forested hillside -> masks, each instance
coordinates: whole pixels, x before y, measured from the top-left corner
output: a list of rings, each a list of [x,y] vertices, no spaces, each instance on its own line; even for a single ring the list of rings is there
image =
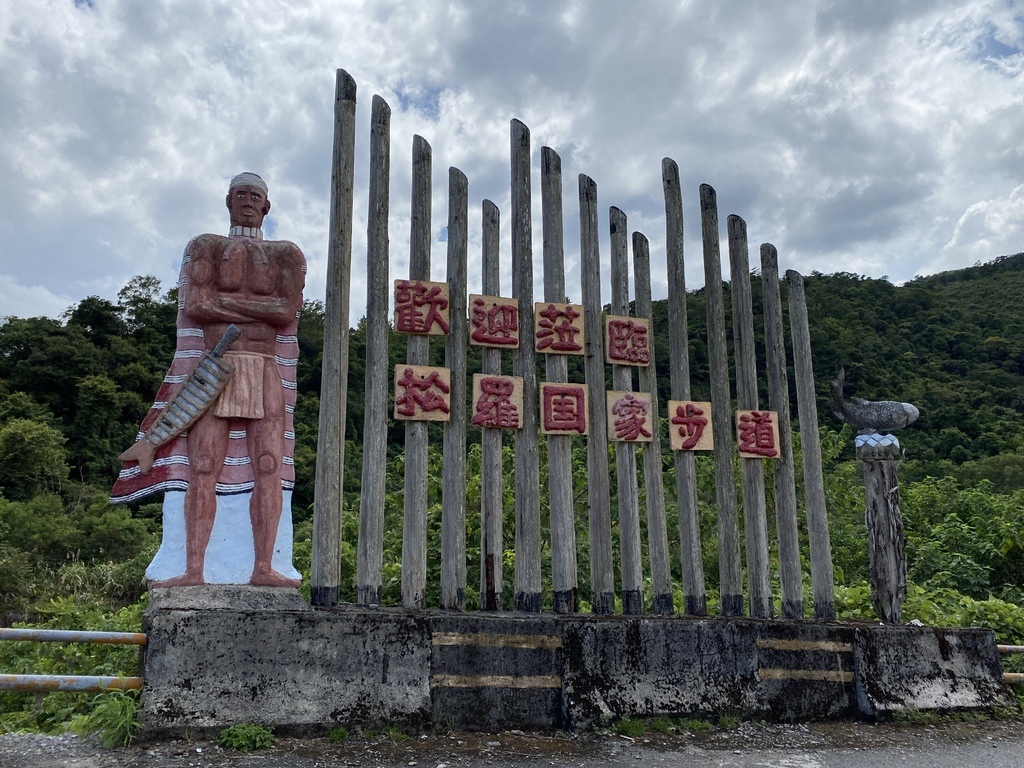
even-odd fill
[[[845,366],[848,396],[911,401],[921,409],[921,420],[900,434],[907,458],[901,468],[908,505],[927,497],[929,506],[907,517],[919,584],[941,584],[981,599],[991,594],[1018,600],[1023,574],[1015,519],[1019,519],[1024,485],[1024,287],[1024,253],[970,268],[917,279],[903,286],[845,273],[808,275],[806,287],[823,437],[827,446],[833,536],[839,584],[855,588],[866,576],[857,469],[850,436],[832,416],[827,382]],[[138,598],[146,588],[141,574],[158,540],[159,502],[129,508],[108,506],[105,498],[120,466],[115,456],[130,444],[173,354],[176,296],[149,277],[135,277],[121,292],[116,303],[88,296],[58,319],[5,317],[0,325],[0,610],[10,620],[44,613],[48,599],[90,589],[114,608]],[[300,539],[311,517],[324,312],[321,303],[307,300],[299,330],[302,356],[298,372],[295,518]],[[366,328],[362,323],[351,334],[345,512],[352,516],[358,505]],[[703,291],[687,296],[694,398],[708,397],[706,333]],[[667,301],[655,303],[655,349],[663,400],[669,388]],[[705,551],[710,582],[716,578],[713,522],[707,524]],[[983,536],[971,520],[981,509],[997,520]],[[392,362],[404,359],[404,339],[391,334]],[[400,453],[403,430],[400,424],[391,430],[392,453]],[[753,276],[755,313],[761,310],[761,280]],[[391,499],[401,501],[400,474],[396,469]],[[432,353],[441,365],[444,345],[433,344]],[[586,580],[586,551],[581,542],[581,576]],[[475,349],[470,356],[471,369],[479,363]],[[702,505],[714,499],[705,487]]]
[[[901,472],[911,585],[903,616],[937,624],[983,624],[993,627],[1003,642],[1024,642],[1024,477],[1024,253],[967,269],[921,278],[903,286],[850,274],[811,274],[806,282],[838,599],[843,618],[870,618],[863,492],[850,431],[832,418],[828,384],[842,365],[846,370],[847,396],[910,401],[921,409],[921,420],[899,434],[906,453]],[[135,277],[120,293],[116,303],[88,296],[58,319],[6,317],[0,323],[0,623],[25,620],[57,627],[137,629],[146,589],[143,573],[159,542],[160,500],[130,508],[109,506],[106,497],[120,466],[115,456],[132,442],[174,351],[176,295],[149,277]],[[296,526],[296,565],[308,576],[324,311],[321,303],[307,300],[301,320],[295,455],[297,479],[292,511]],[[362,323],[351,334],[344,511],[343,580],[352,581],[359,495],[366,328]],[[403,426],[392,424],[386,507],[384,602],[400,602]],[[56,727],[88,704],[50,696],[40,713],[29,695],[0,694],[0,727]],[[467,496],[468,606],[478,605],[479,541],[479,433],[471,428]],[[707,456],[698,458],[698,486],[705,567],[712,609],[718,573],[712,467]],[[694,399],[708,399],[706,328],[703,291],[687,296]],[[54,650],[21,653],[0,647],[0,671],[26,672],[68,661]],[[669,392],[667,301],[655,303],[655,349],[662,400]],[[75,652],[79,673],[119,673],[116,651]],[[585,494],[577,496],[580,597],[589,597]],[[439,481],[431,484],[429,547],[437,552],[440,526]],[[510,486],[506,491],[505,551],[509,575],[514,557],[514,513]],[[671,542],[677,525],[672,462],[664,464]],[[584,488],[586,461],[582,439],[574,448],[574,484]],[[439,562],[430,561],[428,604],[437,604]],[[405,359],[404,338],[390,334],[392,364]],[[439,438],[431,447],[430,471],[440,478],[442,462]],[[761,312],[761,279],[753,276],[755,313]],[[678,547],[673,545],[677,602],[680,606]],[[443,344],[431,345],[435,364],[443,364]],[[470,369],[479,368],[479,351],[471,347]],[[574,360],[569,375],[582,381],[581,366]],[[511,449],[506,449],[506,477],[511,478]],[[773,540],[773,509],[769,508],[769,534]],[[350,582],[342,598],[353,599]]]

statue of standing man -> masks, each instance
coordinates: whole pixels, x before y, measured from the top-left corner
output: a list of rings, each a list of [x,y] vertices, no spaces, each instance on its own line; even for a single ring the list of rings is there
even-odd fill
[[[301,583],[291,561],[290,502],[293,483],[293,415],[296,396],[297,326],[306,269],[303,253],[292,242],[263,240],[262,223],[270,208],[267,185],[257,174],[243,172],[232,179],[226,200],[230,216],[229,237],[205,233],[193,239],[185,248],[179,280],[177,346],[173,362],[135,444],[120,456],[126,462],[110,496],[113,502],[133,501],[154,492],[164,491],[164,538],[160,549],[146,572],[155,587],[191,586],[207,583],[249,583],[260,586],[295,587]]]

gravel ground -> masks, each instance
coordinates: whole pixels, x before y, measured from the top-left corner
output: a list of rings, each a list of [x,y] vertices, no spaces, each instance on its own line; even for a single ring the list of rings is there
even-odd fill
[[[926,766],[947,765],[1024,766],[1024,730],[1020,721],[989,721],[970,723],[948,721],[937,725],[872,724],[843,722],[790,725],[743,724],[736,730],[673,734],[651,733],[636,739],[611,734],[523,733],[516,730],[499,734],[462,733],[421,735],[398,739],[353,735],[338,744],[323,738],[277,738],[274,748],[248,753],[227,751],[208,741],[180,741],[139,743],[129,748],[103,749],[96,741],[71,735],[47,736],[35,734],[0,736],[0,767],[5,768],[275,768],[337,768],[343,766],[446,768],[483,768],[487,766],[645,766],[782,766],[812,768],[819,766],[872,766],[908,762]]]

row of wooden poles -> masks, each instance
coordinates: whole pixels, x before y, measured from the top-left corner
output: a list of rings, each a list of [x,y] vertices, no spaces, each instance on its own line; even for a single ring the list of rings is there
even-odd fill
[[[356,84],[346,72],[338,69],[323,370],[316,476],[311,599],[315,605],[330,606],[339,601],[344,434],[348,357]],[[357,554],[356,603],[370,606],[381,601],[386,452],[391,373],[388,369],[390,107],[374,95],[371,119],[367,238],[366,388],[362,477]],[[515,432],[515,608],[529,613],[542,610],[542,542],[536,366],[532,343],[534,324],[530,133],[524,123],[511,121],[511,227],[513,295],[518,301],[521,345],[514,351],[513,375],[523,378],[522,428]],[[444,426],[440,608],[464,609],[466,589],[466,419],[468,184],[464,173],[449,168],[447,275],[450,292],[450,330],[445,343],[445,365],[452,370],[450,419]],[[597,188],[591,177],[579,175],[579,205],[585,340],[585,377],[591,389],[587,449],[591,610],[604,615],[615,611],[610,474],[606,424]],[[743,615],[743,593],[730,385],[716,195],[709,185],[700,186],[700,199],[708,320],[721,608],[722,615]],[[782,611],[785,618],[803,617],[803,594],[783,321],[776,248],[761,245],[770,408],[778,412],[781,455],[774,472]],[[642,448],[653,611],[707,614],[693,452],[675,451],[684,605],[674,606],[658,431]],[[787,279],[815,618],[835,617],[832,565],[822,475],[809,335],[802,276],[789,270]],[[555,612],[579,610],[570,435],[548,435],[547,447],[552,586]],[[406,423],[402,588],[404,606],[426,608],[427,540],[427,424],[411,420]],[[683,250],[683,211],[678,169],[672,159],[663,160],[670,321],[671,397],[690,400]],[[644,587],[636,445],[615,442],[622,610],[630,615],[644,612]],[[727,220],[739,409],[758,410],[756,359],[746,225],[740,217]],[[494,611],[503,607],[501,432],[485,428],[482,433],[481,608]],[[753,617],[773,616],[762,461],[740,457],[747,566],[747,600]],[[544,302],[565,302],[560,158],[546,146],[541,153]],[[431,208],[431,149],[422,136],[413,139],[409,280],[430,280]],[[629,315],[629,245],[624,212],[610,208],[612,314]],[[499,209],[487,199],[483,202],[482,293],[499,296]],[[652,318],[649,246],[642,233],[632,234],[636,317]],[[426,366],[429,337],[409,336],[407,363]],[[566,357],[546,355],[546,379],[567,382]],[[640,389],[658,396],[654,359],[639,372]],[[483,374],[501,374],[501,350],[483,348]],[[633,390],[631,366],[612,367],[613,389]]]

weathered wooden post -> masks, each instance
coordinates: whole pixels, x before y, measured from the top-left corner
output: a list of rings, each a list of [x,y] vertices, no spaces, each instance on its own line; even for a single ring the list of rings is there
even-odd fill
[[[346,421],[353,193],[356,83],[348,73],[340,69],[336,72],[335,129],[333,155],[327,289],[326,293],[319,433],[315,482],[313,549],[311,568],[311,603],[324,606],[338,604],[341,573],[342,489],[344,459],[344,430]]]
[[[402,583],[403,605],[408,608],[426,608],[426,556],[428,485],[428,435],[426,422],[417,420],[406,421],[402,566]],[[431,172],[432,165],[430,144],[422,137],[416,134],[413,138],[410,240],[410,281],[430,281]],[[427,366],[429,352],[429,335],[409,335],[408,339],[407,362],[409,366]]]
[[[663,481],[656,362],[653,338],[653,315],[649,245],[647,238],[638,232],[633,232],[633,254],[636,316],[647,320],[651,325],[650,361],[648,365],[639,368],[640,391],[651,394],[652,440],[642,444],[642,454],[647,515],[648,550],[650,561],[654,612],[658,614],[670,614],[674,612]]]
[[[557,613],[575,612],[579,608],[571,458],[571,435],[549,434],[547,438],[548,466],[548,482],[552,560],[552,580],[554,596],[554,608]],[[564,267],[562,203],[562,182],[560,158],[551,147],[542,147],[542,217],[545,302],[560,305],[566,302]],[[546,382],[560,384],[568,383],[568,366],[565,354],[545,354]]]
[[[591,396],[588,401],[589,436],[587,441],[589,530],[591,565],[591,608],[597,615],[614,613],[614,574],[610,501],[610,486],[606,406],[602,397]],[[591,393],[604,392],[605,384],[599,241],[598,233],[597,188],[595,181],[581,173],[578,178],[579,189],[581,256],[581,283],[585,328],[585,377]]]
[[[514,119],[510,123],[511,157],[511,192],[513,297],[518,300],[519,312],[520,344],[514,355],[513,374],[523,379],[523,399],[522,428],[515,433],[516,558],[515,571],[516,609],[529,612],[539,612],[541,608],[541,552],[537,382],[534,348],[530,341],[534,334],[531,174],[530,130],[521,121]]]
[[[481,438],[481,609],[494,611],[503,609],[503,543],[502,430],[483,428]],[[489,199],[482,202],[482,288],[485,295],[500,296],[500,213],[496,205]],[[501,375],[501,349],[484,346],[482,350],[482,374],[494,376]]]
[[[678,166],[672,159],[664,158],[662,169],[666,216],[666,252],[669,292],[671,395],[673,400],[689,401],[691,396],[683,238],[683,208]],[[674,451],[682,562],[684,612],[691,615],[706,616],[707,606],[696,489],[695,455],[690,450]]]
[[[765,336],[770,408],[777,413],[779,425],[779,457],[774,463],[774,483],[782,610],[785,619],[801,619],[804,615],[802,582],[795,483],[795,475],[783,317],[778,270],[778,254],[773,244],[765,243],[760,246],[760,253],[765,319]]]
[[[711,384],[712,424],[715,444],[714,457],[718,530],[721,613],[725,616],[741,616],[743,611],[742,576],[736,496],[733,477],[735,468],[732,408],[729,380],[728,355],[726,336],[716,193],[710,185],[701,184],[700,197],[708,330],[708,348]]]
[[[900,455],[899,442],[891,435],[871,435],[872,440],[858,440],[856,451],[858,459],[862,461],[866,498],[866,514],[871,582],[871,599],[877,615],[884,622],[899,623],[901,619],[901,607],[907,596],[907,568],[905,556],[905,538],[899,498],[898,466]]]
[[[615,451],[620,537],[620,561],[623,613],[628,614],[643,614],[643,571],[639,517],[639,494],[635,446],[632,442],[616,440],[614,444]],[[611,254],[611,310],[613,315],[624,316],[629,315],[627,222],[625,213],[613,205],[609,211]],[[633,366],[612,364],[612,386],[615,391],[632,391]]]
[[[919,410],[910,403],[887,401],[870,402],[856,397],[847,402],[843,396],[845,372],[842,368],[837,378],[830,383],[836,417],[848,423],[858,431],[855,441],[857,457],[862,461],[866,495],[866,523],[868,534],[872,602],[879,618],[886,622],[899,623],[902,604],[906,598],[906,580],[905,539],[899,503],[898,465],[901,448],[896,437],[888,432],[907,426],[919,417]]]
[[[731,284],[737,387],[737,403],[740,410],[758,411],[758,400],[752,303],[746,223],[739,216],[729,215],[727,222],[731,276]],[[758,618],[771,618],[773,614],[773,603],[769,573],[763,459],[740,456],[740,463],[743,491],[748,593],[751,616]]]
[[[466,377],[468,333],[467,297],[468,225],[468,179],[459,169],[452,167],[449,171],[449,209],[447,239],[447,272],[449,291],[449,331],[445,343],[445,364],[451,372],[449,421],[445,424],[443,436],[443,480],[441,563],[441,607],[460,610],[465,609],[466,577],[466,544],[465,540],[467,467],[466,462]]]
[[[789,297],[790,321],[794,360],[794,369],[803,462],[805,503],[811,563],[811,576],[815,618],[822,620],[834,620],[836,615],[834,593],[833,570],[827,512],[825,501],[820,442],[806,300],[803,277],[795,270],[787,270],[786,275]]]
[[[390,172],[390,108],[382,98],[374,95],[370,134],[370,173],[368,194],[366,355],[363,459],[357,558],[356,603],[363,605],[380,604],[382,580],[384,506],[386,489],[387,419],[389,396],[388,312],[389,302],[389,235],[388,231]]]

